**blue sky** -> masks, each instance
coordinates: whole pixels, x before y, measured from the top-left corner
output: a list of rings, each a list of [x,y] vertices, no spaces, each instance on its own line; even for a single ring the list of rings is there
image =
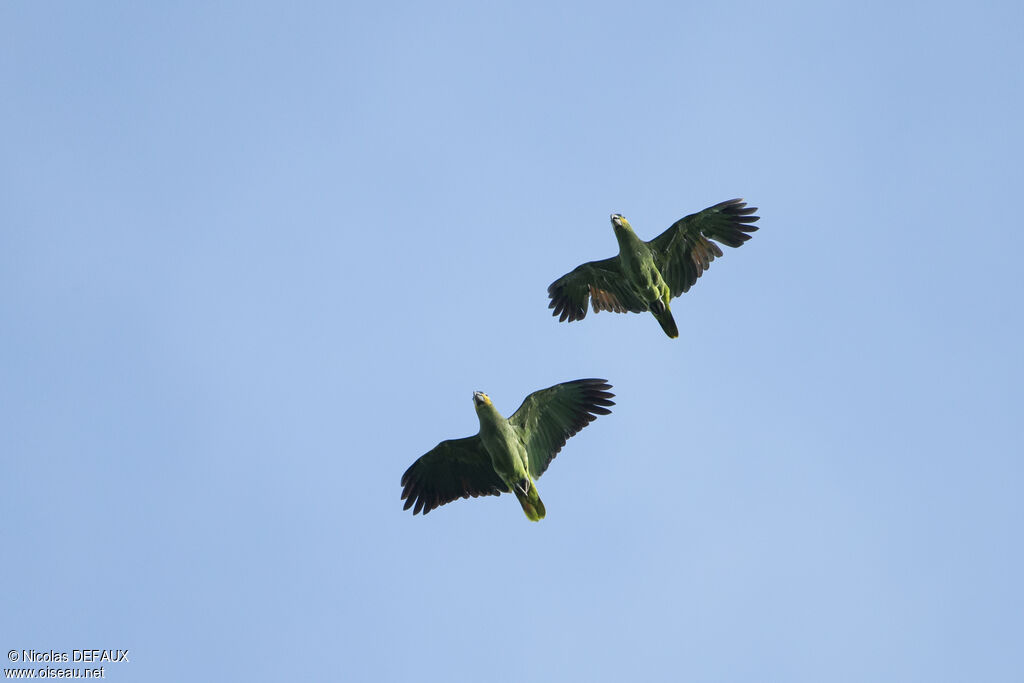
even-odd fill
[[[1024,148],[1020,3],[692,3],[340,4],[52,2],[0,6],[0,130],[0,431],[4,572],[0,645],[14,650],[131,649],[131,663],[108,666],[107,680],[374,680],[1019,681],[1024,677],[1022,438],[1020,158]],[[419,518],[401,510],[399,479],[406,466],[441,440],[476,433],[471,391],[486,390],[506,415],[533,389],[594,375],[612,381],[618,406],[571,440],[538,484],[549,516],[531,525],[510,496],[458,502]],[[647,239],[681,216],[734,196],[760,207],[761,229],[743,249],[730,251],[673,307],[682,337],[669,341],[651,317],[600,315],[560,326],[547,312],[546,285],[579,263],[617,253],[607,215],[621,211]]]

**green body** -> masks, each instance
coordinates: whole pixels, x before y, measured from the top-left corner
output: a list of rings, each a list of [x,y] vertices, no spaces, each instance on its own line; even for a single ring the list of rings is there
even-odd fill
[[[490,401],[476,402],[476,410],[480,425],[479,436],[485,451],[490,457],[492,468],[508,489],[517,497],[527,517],[533,522],[544,518],[546,511],[529,471],[529,460],[523,430],[514,428],[506,418],[502,417]]]
[[[524,480],[529,479],[527,451],[525,445],[506,419],[497,410],[491,403],[481,403],[475,406],[480,425],[479,435],[485,449],[490,457],[493,469],[510,489]]]
[[[637,297],[644,301],[670,338],[678,337],[678,331],[670,310],[671,291],[656,264],[654,254],[649,246],[636,235],[628,221],[619,215],[618,220],[613,219],[613,227],[619,247],[619,261],[624,277]]]

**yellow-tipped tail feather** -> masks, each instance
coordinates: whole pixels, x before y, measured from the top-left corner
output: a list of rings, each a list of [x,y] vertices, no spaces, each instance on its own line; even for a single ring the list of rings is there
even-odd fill
[[[525,514],[530,521],[539,521],[545,517],[546,511],[538,492],[533,482],[529,481],[529,490],[524,494],[518,486],[512,487],[513,490],[522,507]]]
[[[678,329],[670,309],[663,301],[656,301],[651,307],[651,311],[654,316],[661,326],[664,332],[671,338],[678,338]]]

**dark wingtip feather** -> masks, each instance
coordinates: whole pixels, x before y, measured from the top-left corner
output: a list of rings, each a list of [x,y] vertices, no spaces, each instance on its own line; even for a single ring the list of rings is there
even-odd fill
[[[605,406],[615,406],[614,402],[610,400],[615,395],[609,391],[613,386],[604,379],[595,379],[579,380],[586,390],[583,397],[587,403],[582,407],[585,411],[599,415],[606,415],[612,412]],[[594,419],[592,415],[590,420]]]
[[[586,315],[589,296],[582,301],[582,305],[578,302],[574,301],[572,297],[566,293],[565,286],[561,284],[557,280],[548,286],[548,294],[551,300],[548,308],[553,309],[552,316],[559,316],[559,322],[582,320]]]
[[[755,214],[757,207],[748,207],[745,201],[738,199],[733,199],[716,205],[711,209],[716,209],[727,222],[707,228],[705,235],[731,248],[737,248],[752,237],[749,233],[757,231],[758,227],[752,224],[761,218]]]

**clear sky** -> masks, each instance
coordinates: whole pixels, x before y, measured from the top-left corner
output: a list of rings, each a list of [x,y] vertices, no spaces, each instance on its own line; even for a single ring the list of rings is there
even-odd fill
[[[107,665],[107,680],[586,681],[1024,681],[1022,298],[1023,7],[1020,2],[478,3],[268,3],[6,2],[0,5],[0,453],[3,587],[0,650],[130,649],[130,663]],[[506,415],[532,390],[580,377],[608,377],[617,395],[615,410],[572,438],[538,484],[549,515],[533,525],[510,496],[456,502],[422,517],[401,510],[399,479],[408,464],[442,440],[476,433],[472,390],[486,390]],[[647,239],[684,215],[735,196],[760,207],[761,229],[741,250],[730,250],[673,308],[682,336],[670,341],[649,315],[590,315],[582,323],[558,324],[547,311],[546,285],[579,263],[617,253],[608,214],[621,211]]]

